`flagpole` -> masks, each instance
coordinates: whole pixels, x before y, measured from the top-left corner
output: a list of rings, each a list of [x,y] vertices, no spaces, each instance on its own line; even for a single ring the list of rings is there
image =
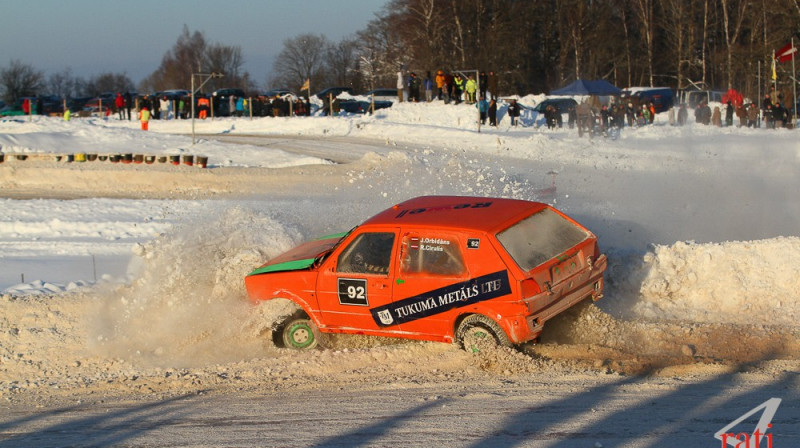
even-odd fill
[[[792,79],[793,89],[793,107],[794,111],[793,116],[796,124],[797,122],[797,90],[796,92],[797,81],[795,67],[795,60],[796,50],[794,45],[794,41],[793,36],[791,40],[792,67],[793,75]]]

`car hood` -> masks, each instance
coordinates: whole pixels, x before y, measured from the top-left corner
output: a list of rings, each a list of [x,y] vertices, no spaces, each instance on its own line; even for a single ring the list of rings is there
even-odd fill
[[[339,234],[329,235],[299,245],[282,254],[275,257],[248,275],[256,275],[266,273],[309,269],[317,258],[333,248],[348,232]]]

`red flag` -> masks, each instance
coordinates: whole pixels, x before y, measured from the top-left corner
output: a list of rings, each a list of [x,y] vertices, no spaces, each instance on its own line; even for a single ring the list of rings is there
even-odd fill
[[[793,42],[789,42],[775,53],[775,57],[780,63],[791,61],[794,57],[798,49],[793,44]]]

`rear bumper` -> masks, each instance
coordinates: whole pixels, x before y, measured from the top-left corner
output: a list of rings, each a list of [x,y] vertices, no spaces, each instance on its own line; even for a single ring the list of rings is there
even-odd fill
[[[603,275],[607,265],[607,258],[603,255],[596,260],[592,268],[566,279],[554,288],[523,300],[528,307],[529,313],[516,319],[512,319],[509,335],[513,342],[518,344],[530,341],[538,337],[542,331],[545,322],[580,302],[590,298],[595,301],[603,297],[604,282]],[[525,324],[521,325],[523,319]]]

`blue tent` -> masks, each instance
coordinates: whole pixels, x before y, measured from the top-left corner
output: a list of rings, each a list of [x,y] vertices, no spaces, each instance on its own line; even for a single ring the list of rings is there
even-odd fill
[[[577,80],[572,83],[562,88],[550,92],[551,95],[599,95],[603,96],[608,95],[620,95],[621,90],[612,84],[604,80],[596,80],[592,81],[582,80]]]

